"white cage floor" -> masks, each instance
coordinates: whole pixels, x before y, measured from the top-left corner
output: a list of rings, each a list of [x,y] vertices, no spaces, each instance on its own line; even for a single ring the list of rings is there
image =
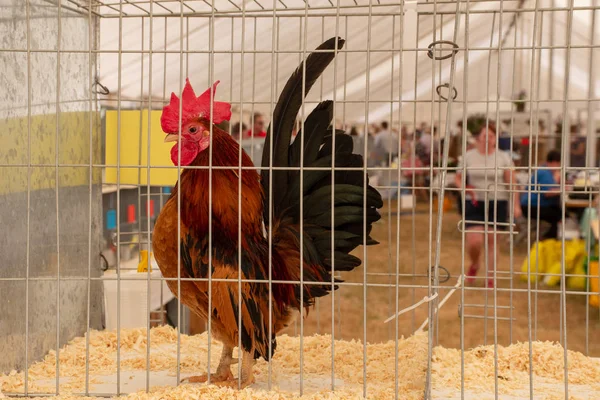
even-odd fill
[[[147,367],[146,329],[122,329],[120,336],[120,394],[131,399],[331,399],[360,399],[363,393],[363,344],[358,341],[335,341],[335,392],[331,392],[331,335],[305,337],[303,341],[303,396],[298,396],[300,388],[300,338],[283,335],[278,338],[278,347],[271,365],[271,391],[269,391],[269,364],[260,360],[254,368],[256,383],[242,391],[205,385],[176,385],[177,332],[169,327],[151,329],[149,371]],[[89,395],[105,395],[117,392],[117,332],[93,332],[89,338]],[[398,341],[398,390],[400,399],[422,399],[427,365],[427,334],[421,333]],[[507,400],[529,398],[529,344],[517,344],[498,348],[498,398]],[[563,348],[558,344],[535,342],[533,347],[534,399],[564,399]],[[395,343],[367,344],[367,399],[393,399],[395,392]],[[465,352],[465,399],[494,399],[494,366],[493,347],[487,346]],[[82,337],[73,340],[59,351],[61,399],[81,399],[68,393],[84,392],[86,376],[86,339]],[[439,347],[434,349],[433,380],[433,397],[439,399],[461,399],[461,351]],[[600,399],[600,361],[569,351],[569,399]],[[192,336],[180,335],[180,378],[206,371],[208,339],[206,334]],[[28,393],[54,393],[56,389],[56,354],[52,350],[43,360],[29,367]],[[7,395],[24,393],[24,373],[14,371],[0,377],[1,390]],[[222,347],[216,342],[211,343],[211,365],[215,370]],[[151,392],[145,393],[148,378]],[[233,365],[233,372],[237,377],[237,365]]]

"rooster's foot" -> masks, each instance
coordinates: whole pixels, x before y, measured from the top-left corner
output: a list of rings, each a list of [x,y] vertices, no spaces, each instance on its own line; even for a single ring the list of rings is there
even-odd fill
[[[217,383],[215,384],[231,381],[234,379],[231,371],[227,371],[222,373],[217,372],[217,373],[211,375],[210,379],[211,383]],[[208,381],[208,375],[204,374],[205,375],[193,376],[181,379],[180,383],[204,383]]]
[[[250,377],[245,380],[243,378],[241,382],[240,382],[236,379],[224,381],[214,382],[215,386],[224,387],[229,387],[235,389],[243,389],[250,385],[252,385],[255,381],[253,376]],[[211,383],[212,381],[212,376],[211,378]]]

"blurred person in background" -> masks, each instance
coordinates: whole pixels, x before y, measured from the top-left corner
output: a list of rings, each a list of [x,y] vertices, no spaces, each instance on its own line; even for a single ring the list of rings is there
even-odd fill
[[[554,239],[558,238],[558,225],[562,218],[562,209],[560,203],[560,198],[561,192],[558,186],[560,183],[560,170],[553,169],[561,166],[561,154],[559,150],[552,150],[547,154],[546,163],[534,172],[526,193],[522,193],[520,197],[520,201],[524,216],[532,220],[533,225],[538,218],[539,211],[539,219],[548,222],[551,226],[541,239]]]
[[[383,163],[386,165],[396,157],[398,156],[398,150],[399,142],[398,135],[389,129],[389,125],[387,121],[383,121],[381,124],[381,129],[375,138],[374,147],[375,156],[377,157],[380,164]]]
[[[414,133],[417,140],[424,134],[427,129],[427,123],[422,121],[418,128],[417,126],[415,129],[415,131]]]
[[[570,167],[582,168],[586,166],[586,138],[579,134],[579,126],[575,124],[571,126],[570,133]]]
[[[423,164],[423,165],[428,166],[430,163],[430,158],[432,146],[432,137],[430,129],[427,127],[426,123],[421,123],[420,134],[421,135],[417,136],[416,151],[417,155]]]
[[[266,131],[264,130],[265,124],[263,115],[259,112],[255,112],[253,116],[252,122],[252,128],[246,132],[245,137],[266,137]]]
[[[480,267],[480,258],[486,239],[488,248],[486,288],[494,288],[493,273],[495,262],[496,249],[494,243],[494,231],[499,230],[504,230],[508,221],[510,193],[507,189],[516,190],[516,179],[513,162],[510,154],[496,149],[496,127],[491,121],[486,129],[485,125],[475,136],[476,143],[474,148],[466,152],[462,158],[455,177],[455,185],[460,191],[462,184],[463,166],[466,172],[465,211],[466,246],[471,263],[467,273],[467,283],[472,285]],[[518,196],[514,196],[514,217],[519,218],[522,213]],[[485,224],[489,233],[485,234]]]
[[[247,127],[243,122],[236,122],[232,127],[231,134],[234,139],[239,141],[241,135],[242,135],[246,132],[248,128]]]

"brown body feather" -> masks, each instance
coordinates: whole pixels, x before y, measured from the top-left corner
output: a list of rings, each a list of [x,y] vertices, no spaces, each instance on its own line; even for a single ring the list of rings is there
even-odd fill
[[[178,245],[180,249],[180,278],[198,278],[197,282],[182,280],[180,296],[177,281],[167,281],[172,292],[195,313],[205,319],[211,316],[212,332],[217,339],[232,347],[237,347],[239,338],[238,319],[238,308],[241,304],[242,344],[246,351],[255,353],[268,359],[269,334],[269,296],[273,308],[271,332],[273,336],[288,325],[291,314],[290,307],[298,308],[293,284],[272,284],[270,296],[268,283],[241,282],[241,300],[238,282],[212,281],[212,312],[208,312],[209,223],[209,169],[186,169],[181,174],[180,183],[175,189],[158,217],[153,234],[153,248],[155,257],[164,277],[178,278]],[[242,169],[241,227],[239,223],[239,144],[224,132],[214,126],[213,137],[213,156],[212,165],[218,167],[212,169],[212,279],[251,280],[268,280],[268,242],[262,233],[263,193],[258,172],[253,169]],[[273,280],[299,279],[299,252],[290,232],[279,230],[276,225],[273,230],[272,275]],[[193,161],[192,166],[209,166],[209,151],[205,150]],[[242,151],[242,167],[253,167],[252,162],[246,153]],[[178,218],[177,201],[177,191],[181,192],[181,219]],[[288,272],[293,264],[298,273],[293,275]],[[238,245],[239,229],[241,229],[241,253]],[[179,219],[181,221],[180,236],[177,236]],[[306,306],[311,303],[306,296]],[[240,253],[242,264],[239,269]],[[221,169],[228,166],[232,169]]]

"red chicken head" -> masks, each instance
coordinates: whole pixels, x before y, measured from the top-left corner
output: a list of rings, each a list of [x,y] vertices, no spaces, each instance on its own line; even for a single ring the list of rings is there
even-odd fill
[[[186,79],[186,84],[182,93],[181,116],[181,136],[179,134],[179,123],[180,99],[172,92],[170,103],[164,107],[161,117],[162,130],[167,134],[164,142],[176,142],[171,150],[171,159],[174,164],[178,165],[179,147],[179,138],[181,138],[181,166],[190,165],[199,153],[208,148],[210,141],[211,101],[219,81],[214,82],[213,86],[197,97],[188,79]],[[213,101],[212,108],[212,124],[218,124],[231,118],[231,104],[224,102]]]

